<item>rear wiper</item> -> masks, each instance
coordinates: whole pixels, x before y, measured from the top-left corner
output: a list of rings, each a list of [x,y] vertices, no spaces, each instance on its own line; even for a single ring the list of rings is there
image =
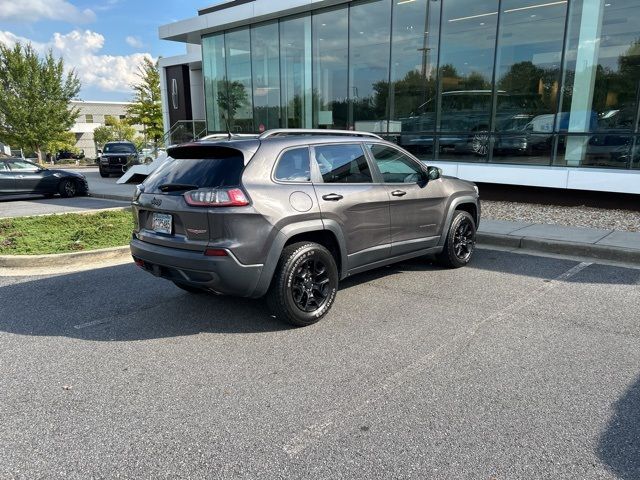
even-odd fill
[[[165,184],[161,184],[158,188],[163,192],[181,191],[188,190],[198,189],[200,186],[192,184],[170,183]]]

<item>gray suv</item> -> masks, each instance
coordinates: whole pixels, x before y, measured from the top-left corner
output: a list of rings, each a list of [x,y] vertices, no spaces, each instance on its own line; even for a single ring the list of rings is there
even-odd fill
[[[473,183],[443,176],[437,167],[428,167],[398,146],[366,132],[273,129],[253,138],[228,138],[180,145],[167,149],[170,159],[138,186],[133,202],[135,225],[130,249],[137,265],[157,276],[171,280],[179,287],[191,293],[208,292],[254,298],[265,296],[275,316],[295,325],[309,325],[321,319],[330,309],[337,293],[339,280],[364,271],[424,255],[434,255],[443,266],[460,267],[470,262],[481,212],[477,188]]]

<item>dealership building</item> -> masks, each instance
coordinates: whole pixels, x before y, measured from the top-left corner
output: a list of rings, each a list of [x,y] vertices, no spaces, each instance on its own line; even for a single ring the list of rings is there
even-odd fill
[[[160,38],[185,43],[185,54],[161,59],[165,129],[179,134],[171,138],[188,138],[221,131],[248,133],[274,128],[352,129],[374,132],[404,147],[422,160],[460,178],[485,182],[640,194],[640,1],[632,0],[230,0],[201,9],[197,16],[159,27]]]

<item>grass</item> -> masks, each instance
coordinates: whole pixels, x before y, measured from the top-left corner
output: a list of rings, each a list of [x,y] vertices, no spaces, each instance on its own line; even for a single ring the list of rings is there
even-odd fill
[[[72,213],[60,215],[54,215],[0,219],[0,255],[27,255],[64,253],[128,245],[133,227],[133,219],[130,210],[113,210],[94,213]]]

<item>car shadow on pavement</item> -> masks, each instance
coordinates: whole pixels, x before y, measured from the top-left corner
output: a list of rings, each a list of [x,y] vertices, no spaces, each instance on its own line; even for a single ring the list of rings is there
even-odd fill
[[[597,453],[599,457],[615,475],[622,479],[628,480],[640,478],[640,376],[635,381],[619,400],[615,404],[614,411],[604,432],[599,439]]]
[[[202,333],[247,334],[286,330],[290,327],[270,316],[263,300],[242,299],[204,294],[190,294],[179,289],[170,282],[153,277],[132,264],[126,264],[104,268],[48,277],[33,277],[27,281],[6,284],[6,279],[0,287],[0,331],[21,335],[42,336],[62,336],[97,341],[131,341],[194,335]]]

